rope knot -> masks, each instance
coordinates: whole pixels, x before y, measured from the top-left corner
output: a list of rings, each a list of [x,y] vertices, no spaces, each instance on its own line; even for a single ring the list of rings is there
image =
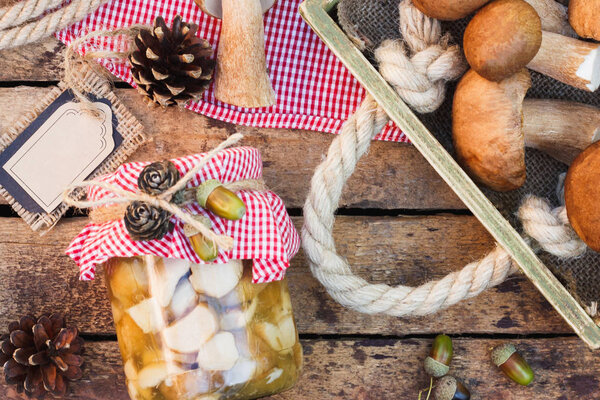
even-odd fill
[[[558,257],[568,258],[582,256],[588,248],[578,237],[570,225],[567,216],[565,207],[563,206],[552,209],[546,200],[533,196],[527,196],[524,200],[518,212],[518,216],[522,223],[525,233],[537,241],[544,250]]]
[[[427,113],[436,110],[441,104],[445,97],[445,83],[459,78],[467,69],[467,64],[458,45],[450,45],[450,35],[442,35],[440,22],[425,15],[414,6],[411,0],[404,0],[399,4],[400,16],[400,30],[404,40],[390,40],[384,41],[374,54],[379,64],[380,73],[394,88],[403,99],[418,112]]]

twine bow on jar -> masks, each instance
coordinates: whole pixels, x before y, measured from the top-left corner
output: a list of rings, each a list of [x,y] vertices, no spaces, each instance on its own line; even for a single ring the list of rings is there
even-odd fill
[[[168,166],[160,171],[149,171],[145,178],[138,180],[139,190],[135,192],[125,190],[118,186],[98,180],[86,181],[70,186],[64,193],[63,197],[66,204],[79,208],[94,208],[89,215],[93,222],[100,223],[123,219],[132,239],[137,240],[148,240],[153,237],[152,233],[163,235],[171,229],[170,223],[171,216],[175,216],[185,224],[192,227],[211,243],[221,249],[228,251],[232,249],[234,241],[231,237],[217,234],[198,217],[182,209],[185,205],[195,202],[197,188],[186,188],[187,184],[194,178],[196,174],[224,149],[238,143],[244,136],[238,133],[231,136],[209,152],[191,169],[182,177],[178,179],[179,173]],[[69,196],[69,192],[76,188],[85,188],[93,186],[98,187],[109,191],[116,196],[94,201],[84,201],[75,199]],[[253,179],[236,181],[222,185],[232,191],[249,190],[265,191],[267,188],[263,180]]]

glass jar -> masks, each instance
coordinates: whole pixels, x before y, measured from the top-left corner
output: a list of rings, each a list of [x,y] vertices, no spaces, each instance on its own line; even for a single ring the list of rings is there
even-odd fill
[[[298,379],[302,366],[302,350],[294,320],[289,292],[286,280],[259,284],[252,284],[252,261],[233,260],[227,264],[195,264],[185,260],[147,256],[113,258],[103,265],[130,397],[139,400],[178,399],[252,399],[278,393],[292,387]]]

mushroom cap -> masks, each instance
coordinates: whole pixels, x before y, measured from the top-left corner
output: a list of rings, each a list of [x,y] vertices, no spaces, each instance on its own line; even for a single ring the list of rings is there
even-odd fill
[[[196,4],[200,7],[202,11],[216,18],[221,19],[222,17],[222,0],[194,0]],[[271,8],[275,4],[276,0],[260,0],[261,5],[263,14]]]
[[[442,20],[453,21],[466,17],[490,1],[491,0],[413,0],[414,5],[422,12],[429,17]]]
[[[597,205],[600,198],[600,142],[596,142],[590,146],[579,155],[571,165],[568,171],[565,181],[565,202],[568,218],[570,223],[577,234],[589,247],[595,251],[600,252],[600,207]]]
[[[453,140],[458,162],[477,181],[497,191],[507,191],[516,189],[523,185],[526,179],[524,138],[522,130],[522,102],[531,83],[529,72],[525,69],[500,82],[486,80],[471,69],[463,77],[457,87],[453,102]]]
[[[569,7],[568,11],[570,24],[579,36],[586,38],[591,38],[600,41],[600,0],[571,0],[569,3]]]
[[[470,22],[465,30],[463,44],[466,58],[472,68],[479,74],[488,80],[499,81],[508,77],[523,68],[535,57],[542,43],[541,19],[533,7],[523,0],[497,0],[483,7]]]

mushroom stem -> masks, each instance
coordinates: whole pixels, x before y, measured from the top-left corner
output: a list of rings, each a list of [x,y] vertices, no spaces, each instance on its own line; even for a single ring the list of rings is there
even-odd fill
[[[568,8],[554,0],[524,0],[533,7],[541,18],[542,28],[545,31],[557,33],[566,36],[577,37],[577,35],[569,23],[568,18]]]
[[[527,67],[533,70],[580,89],[593,92],[600,86],[600,44],[576,39],[564,36],[552,32],[542,31],[542,44],[537,54]]]
[[[273,90],[267,73],[265,55],[264,31],[261,2],[257,0],[222,0],[222,17],[221,34],[217,57],[217,68],[215,82],[215,95],[218,100],[241,107],[265,107],[275,104],[275,94]]]
[[[600,110],[592,106],[568,101],[527,99],[523,103],[523,133],[526,147],[534,148],[543,151],[558,160],[568,165],[587,147],[600,139]]]

